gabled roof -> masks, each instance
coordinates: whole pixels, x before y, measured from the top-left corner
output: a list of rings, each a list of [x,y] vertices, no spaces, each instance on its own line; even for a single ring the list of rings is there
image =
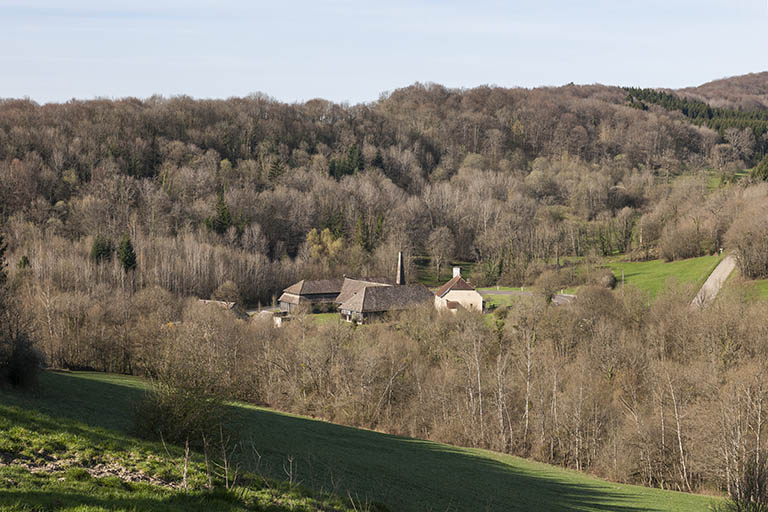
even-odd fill
[[[301,297],[295,294],[287,292],[285,292],[279,297],[278,302],[291,304],[298,305],[300,302]]]
[[[243,319],[249,318],[249,316],[245,310],[238,304],[234,302],[215,300],[198,299],[198,302],[202,304],[211,305],[219,307],[223,309],[232,311],[236,317]]]
[[[402,286],[368,286],[357,292],[349,299],[340,305],[340,309],[361,313],[370,313],[392,311],[405,309],[429,302],[433,300],[434,295],[424,285]]]
[[[342,280],[336,279],[329,279],[327,280],[302,280],[294,284],[283,290],[284,293],[301,296],[302,295],[329,294],[337,294],[341,291],[342,285]]]
[[[466,281],[460,276],[455,276],[449,281],[440,287],[435,294],[439,297],[442,297],[450,291],[452,290],[471,291],[476,288]]]
[[[215,300],[198,299],[198,302],[203,304],[210,305],[214,305],[220,307],[224,309],[231,309],[235,306],[235,302]]]
[[[552,297],[552,303],[557,306],[564,305],[568,305],[572,303],[577,297],[571,294],[557,294]]]
[[[362,290],[366,287],[377,287],[392,286],[392,282],[382,278],[367,278],[361,279],[345,278],[342,285],[341,290],[336,300],[339,303],[343,303],[351,299],[354,295]]]

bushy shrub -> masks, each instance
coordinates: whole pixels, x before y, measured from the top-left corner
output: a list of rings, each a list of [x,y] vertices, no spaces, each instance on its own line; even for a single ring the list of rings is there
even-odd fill
[[[757,461],[751,458],[746,462],[742,471],[731,489],[730,500],[714,508],[716,512],[768,512],[768,468],[764,457]]]
[[[764,181],[768,181],[768,155],[766,155],[757,166],[753,169],[752,174],[754,178]]]
[[[705,231],[692,223],[683,223],[676,226],[665,229],[659,242],[659,252],[661,257],[667,261],[671,261],[701,256],[715,251],[714,243]]]
[[[749,279],[758,279],[768,277],[768,221],[765,216],[768,210],[765,206],[762,205],[745,210],[742,214],[733,224],[726,235],[727,242],[729,246],[736,249],[737,263],[741,275]]]
[[[592,285],[612,289],[616,287],[617,283],[617,278],[611,270],[607,269],[598,269],[588,275],[585,280],[586,283]]]
[[[16,299],[15,293],[16,285],[9,282],[6,271],[5,252],[6,246],[0,233],[0,385],[9,384],[14,387],[29,387],[36,384],[39,371],[43,361],[41,353],[36,350],[30,337],[25,315]]]
[[[736,243],[737,255],[737,263],[741,274],[747,278],[752,279],[760,279],[768,277],[768,232],[757,233],[752,236],[743,238]]]
[[[0,340],[0,384],[5,383],[9,384],[13,387],[28,388],[36,386],[40,369],[43,362],[43,356],[33,345],[26,333],[18,332],[9,336],[4,334]]]
[[[554,295],[563,288],[567,286],[567,279],[563,272],[555,270],[546,270],[540,274],[535,283],[535,284],[542,292],[546,300],[551,300]]]
[[[135,428],[137,434],[145,438],[183,444],[187,441],[197,447],[203,447],[204,440],[219,439],[222,428],[226,432],[229,419],[223,397],[240,398],[238,387],[248,388],[246,384],[236,378],[232,367],[233,359],[228,355],[238,351],[230,344],[239,340],[237,326],[228,311],[205,306],[193,301],[184,312],[180,326],[173,328],[173,333],[166,338],[162,349],[157,352],[153,361],[148,362],[148,369],[153,378],[152,388],[136,407]],[[234,437],[231,430],[226,437]]]
[[[161,440],[174,444],[184,444],[187,440],[192,446],[203,448],[206,440],[218,439],[221,431],[228,422],[227,408],[222,400],[216,396],[193,389],[187,389],[156,382],[152,388],[136,406],[134,429],[139,437],[152,440]],[[231,428],[227,428],[228,435],[232,436]]]
[[[237,284],[230,280],[227,280],[218,287],[212,294],[211,299],[215,300],[238,303],[241,301],[241,296]]]

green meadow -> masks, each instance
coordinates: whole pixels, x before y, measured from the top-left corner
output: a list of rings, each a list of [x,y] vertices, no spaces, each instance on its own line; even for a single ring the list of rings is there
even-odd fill
[[[127,483],[115,478],[104,481],[72,468],[60,473],[29,474],[14,466],[0,466],[0,509],[17,510],[377,510],[373,503],[384,503],[389,511],[697,511],[706,510],[715,498],[607,482],[584,474],[489,451],[453,446],[347,427],[243,404],[230,405],[244,445],[260,457],[245,457],[241,463],[260,475],[292,480],[298,487],[259,488],[249,495],[252,501],[234,501],[230,495],[207,495],[151,487],[149,483]],[[87,467],[91,462],[122,456],[132,468],[161,476],[177,471],[177,465],[165,461],[162,447],[130,437],[134,403],[142,397],[145,382],[137,378],[94,373],[62,373],[44,372],[38,392],[24,395],[0,390],[0,453],[19,453],[31,457],[59,454]],[[304,488],[327,491],[347,499],[345,506],[332,496],[317,494],[312,498]],[[284,492],[282,502],[276,503],[275,492]],[[194,477],[202,478],[198,459]],[[257,500],[257,491],[270,496]],[[178,463],[179,448],[172,449]]]
[[[203,456],[194,453],[186,460],[182,448],[137,439],[130,435],[133,401],[143,393],[143,383],[137,379],[99,375],[45,373],[40,390],[32,394],[21,394],[0,391],[0,511],[39,511],[60,510],[84,512],[101,511],[238,511],[253,510],[278,512],[322,510],[348,512],[356,509],[349,500],[252,474],[240,473],[238,483],[226,491],[215,469],[208,473]],[[209,473],[216,486],[210,490],[207,485]]]
[[[655,260],[639,262],[611,261],[605,265],[615,274],[620,286],[622,281],[622,271],[625,285],[631,286],[649,292],[651,299],[668,286],[676,284],[690,284],[697,288],[701,286],[717,265],[722,258],[718,255],[713,255],[668,262],[661,260]]]

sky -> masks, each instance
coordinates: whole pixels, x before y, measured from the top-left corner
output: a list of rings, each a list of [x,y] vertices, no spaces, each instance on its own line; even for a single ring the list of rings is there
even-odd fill
[[[260,92],[289,103],[317,98],[352,103],[376,101],[380,95],[419,81],[468,88],[484,84],[508,87],[530,87],[576,83],[678,88],[697,85],[718,78],[768,70],[768,0],[528,0],[524,1],[384,0],[274,0],[269,2],[224,0],[136,0],[125,2],[101,0],[0,0],[0,98],[28,97],[40,103],[79,99],[189,95],[196,98],[224,98]]]

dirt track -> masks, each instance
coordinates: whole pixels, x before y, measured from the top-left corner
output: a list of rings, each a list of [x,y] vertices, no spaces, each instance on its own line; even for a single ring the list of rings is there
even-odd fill
[[[722,260],[709,276],[696,296],[692,301],[691,306],[698,307],[708,304],[716,297],[720,289],[731,273],[734,269],[736,264],[736,259],[733,255],[729,255]]]

